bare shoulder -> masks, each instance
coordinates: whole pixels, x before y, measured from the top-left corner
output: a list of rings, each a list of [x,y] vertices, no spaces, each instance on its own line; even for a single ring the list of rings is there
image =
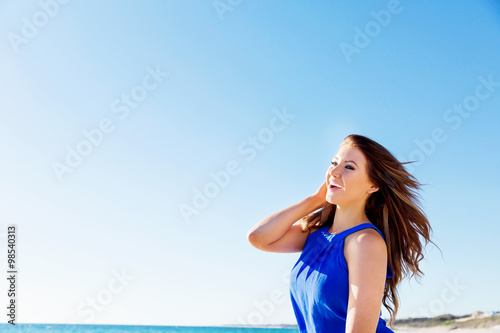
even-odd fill
[[[358,259],[362,260],[369,259],[386,259],[387,253],[386,245],[384,240],[377,230],[370,228],[363,229],[346,236],[344,243],[344,252],[347,262],[351,259],[355,260]]]

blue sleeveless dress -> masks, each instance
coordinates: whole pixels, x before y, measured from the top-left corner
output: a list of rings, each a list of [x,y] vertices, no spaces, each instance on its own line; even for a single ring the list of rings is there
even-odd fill
[[[348,269],[343,250],[345,237],[359,230],[371,227],[375,229],[383,236],[381,232],[371,223],[364,223],[334,235],[328,232],[329,224],[310,233],[307,238],[304,248],[298,260],[292,269],[290,279],[290,297],[300,333],[344,333],[345,329],[349,294]],[[394,332],[387,327],[385,320],[380,317],[376,332]],[[393,272],[388,264],[386,278],[393,277]]]

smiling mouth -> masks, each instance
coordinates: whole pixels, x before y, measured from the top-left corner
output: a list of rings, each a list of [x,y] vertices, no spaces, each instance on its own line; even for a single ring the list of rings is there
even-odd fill
[[[328,191],[329,190],[333,191],[342,189],[342,187],[332,182],[330,182],[328,187]]]
[[[341,190],[341,188],[337,186],[329,185],[328,190],[332,191]]]

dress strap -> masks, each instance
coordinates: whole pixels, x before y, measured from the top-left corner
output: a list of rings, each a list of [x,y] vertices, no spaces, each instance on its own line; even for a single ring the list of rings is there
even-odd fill
[[[354,232],[371,227],[378,231],[379,233],[385,241],[385,238],[381,231],[371,223],[363,223],[361,224],[356,226],[345,230],[338,234],[337,236],[341,236],[343,238]]]

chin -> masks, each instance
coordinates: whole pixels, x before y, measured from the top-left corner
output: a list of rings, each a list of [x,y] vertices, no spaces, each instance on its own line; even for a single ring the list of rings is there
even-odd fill
[[[329,196],[328,196],[324,199],[326,199],[326,203],[327,201],[328,203],[338,205],[338,201],[335,199]]]

